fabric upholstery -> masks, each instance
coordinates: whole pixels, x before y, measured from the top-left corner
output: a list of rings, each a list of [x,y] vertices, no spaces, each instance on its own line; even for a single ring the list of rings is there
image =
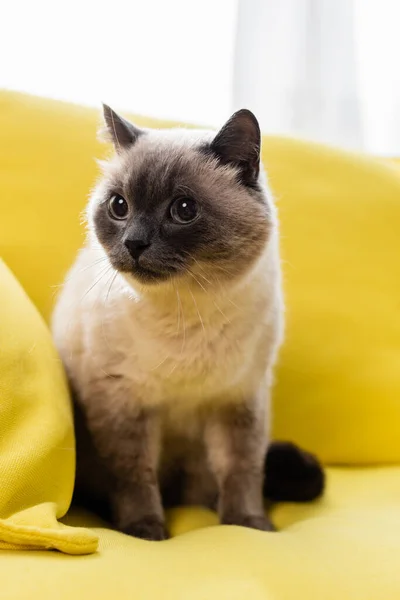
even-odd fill
[[[74,483],[75,453],[71,404],[62,365],[54,347],[48,329],[35,308],[11,273],[0,259],[0,480],[0,548],[55,548],[71,554],[83,554],[95,551],[98,537],[92,531],[68,527],[56,521],[68,511]]]
[[[399,232],[400,218],[400,179],[398,164],[294,140],[264,136],[263,156],[279,209],[287,316],[287,334],[275,378],[273,436],[296,441],[319,455],[328,466],[327,490],[322,500],[306,505],[282,504],[273,508],[272,518],[279,528],[278,534],[217,525],[216,515],[205,510],[182,508],[168,514],[172,540],[160,543],[145,542],[116,533],[87,513],[70,511],[62,523],[87,528],[100,539],[98,553],[77,558],[58,553],[3,550],[0,554],[1,591],[7,599],[37,596],[40,600],[77,597],[139,599],[298,600],[397,600],[400,596],[400,289]],[[98,111],[3,91],[0,95],[0,255],[9,265],[43,316],[48,319],[57,289],[84,236],[79,217],[98,172],[93,157],[108,152],[95,141]],[[54,462],[51,471],[67,494],[44,481],[43,496],[51,506],[53,527],[59,529],[55,519],[66,511],[71,491],[71,465],[57,470]],[[16,453],[15,472],[24,472],[22,481],[30,482],[30,471]],[[67,410],[63,433],[71,441],[68,431],[70,415]],[[9,318],[0,305],[0,327]],[[14,496],[14,511],[27,506]],[[66,443],[59,431],[55,448]],[[155,125],[154,120],[136,119],[139,124]],[[60,398],[65,396],[64,384],[59,383]]]
[[[273,431],[276,437],[292,439],[315,452],[327,463],[360,464],[400,463],[400,310],[400,270],[398,233],[400,220],[400,173],[396,164],[300,141],[264,136],[263,157],[279,209],[285,293],[287,306],[287,333],[276,376]],[[12,269],[42,314],[48,319],[54,302],[54,295],[84,238],[85,231],[80,222],[88,193],[99,173],[93,157],[103,157],[107,150],[95,140],[100,111],[12,93],[3,92],[0,96],[0,201],[2,217],[0,221],[0,254]],[[168,125],[137,117],[136,123],[152,126]]]

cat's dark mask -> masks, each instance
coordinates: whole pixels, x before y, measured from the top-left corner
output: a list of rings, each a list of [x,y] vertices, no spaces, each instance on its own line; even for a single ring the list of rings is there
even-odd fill
[[[104,168],[104,177],[95,191],[91,205],[95,233],[117,271],[130,274],[142,283],[156,283],[178,276],[192,275],[196,271],[203,274],[204,281],[214,276],[225,279],[236,277],[251,266],[264,249],[272,223],[272,207],[260,178],[260,132],[257,120],[249,110],[240,110],[233,115],[217,134],[190,130],[141,130],[118,115],[105,105],[104,114],[107,135],[114,145],[117,154]]]

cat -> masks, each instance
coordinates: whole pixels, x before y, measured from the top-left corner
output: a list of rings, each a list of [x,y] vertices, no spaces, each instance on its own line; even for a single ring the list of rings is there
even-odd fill
[[[283,309],[276,209],[260,161],[261,137],[257,118],[247,109],[237,111],[218,132],[183,129],[155,130],[138,128],[104,104],[105,133],[116,149],[112,158],[101,163],[102,175],[93,192],[87,208],[88,238],[66,280],[53,315],[53,335],[64,364],[74,398],[77,427],[77,490],[95,505],[109,504],[113,526],[125,533],[152,541],[168,537],[162,505],[179,489],[182,503],[217,507],[221,522],[269,531],[274,529],[263,507],[263,487],[268,494],[268,478],[264,483],[264,469],[269,437],[271,385],[275,360],[283,337]],[[275,474],[269,490],[270,496],[309,499],[322,493],[323,475],[317,460],[290,444],[271,446],[270,469]],[[305,476],[296,492],[292,465]],[[285,488],[285,468],[280,479],[278,464],[290,464]]]

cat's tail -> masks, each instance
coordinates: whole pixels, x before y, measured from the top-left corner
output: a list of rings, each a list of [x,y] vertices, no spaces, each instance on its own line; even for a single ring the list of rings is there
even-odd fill
[[[314,500],[323,494],[325,483],[325,475],[321,464],[314,455],[303,450],[292,442],[272,441],[268,449],[265,461],[265,470],[264,497],[274,502],[305,502]]]

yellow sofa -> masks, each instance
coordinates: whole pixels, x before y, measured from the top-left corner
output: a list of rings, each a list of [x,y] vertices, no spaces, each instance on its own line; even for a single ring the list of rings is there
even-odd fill
[[[400,600],[400,172],[394,161],[359,156],[313,144],[281,138],[264,137],[263,156],[278,204],[281,226],[285,293],[287,301],[287,335],[277,370],[274,394],[274,437],[293,440],[319,455],[327,466],[327,488],[323,499],[307,505],[275,505],[271,516],[281,531],[273,534],[235,527],[218,526],[216,516],[206,510],[182,508],[168,514],[172,539],[160,544],[137,540],[112,531],[91,515],[71,510],[60,524],[87,527],[90,542],[99,537],[98,551],[84,556],[69,556],[64,553],[0,547],[0,596],[6,600],[37,597],[42,600],[80,598],[223,600]],[[56,290],[85,235],[79,216],[97,173],[94,157],[103,155],[105,150],[96,143],[97,111],[2,91],[0,101],[0,256],[19,280],[45,319],[49,318]],[[0,306],[0,342],[4,351],[4,333],[4,301]],[[67,509],[71,490],[60,504],[56,516],[61,517]],[[0,428],[1,432],[2,388],[0,384]],[[155,122],[138,118],[142,124]],[[4,442],[0,437],[0,455]]]

